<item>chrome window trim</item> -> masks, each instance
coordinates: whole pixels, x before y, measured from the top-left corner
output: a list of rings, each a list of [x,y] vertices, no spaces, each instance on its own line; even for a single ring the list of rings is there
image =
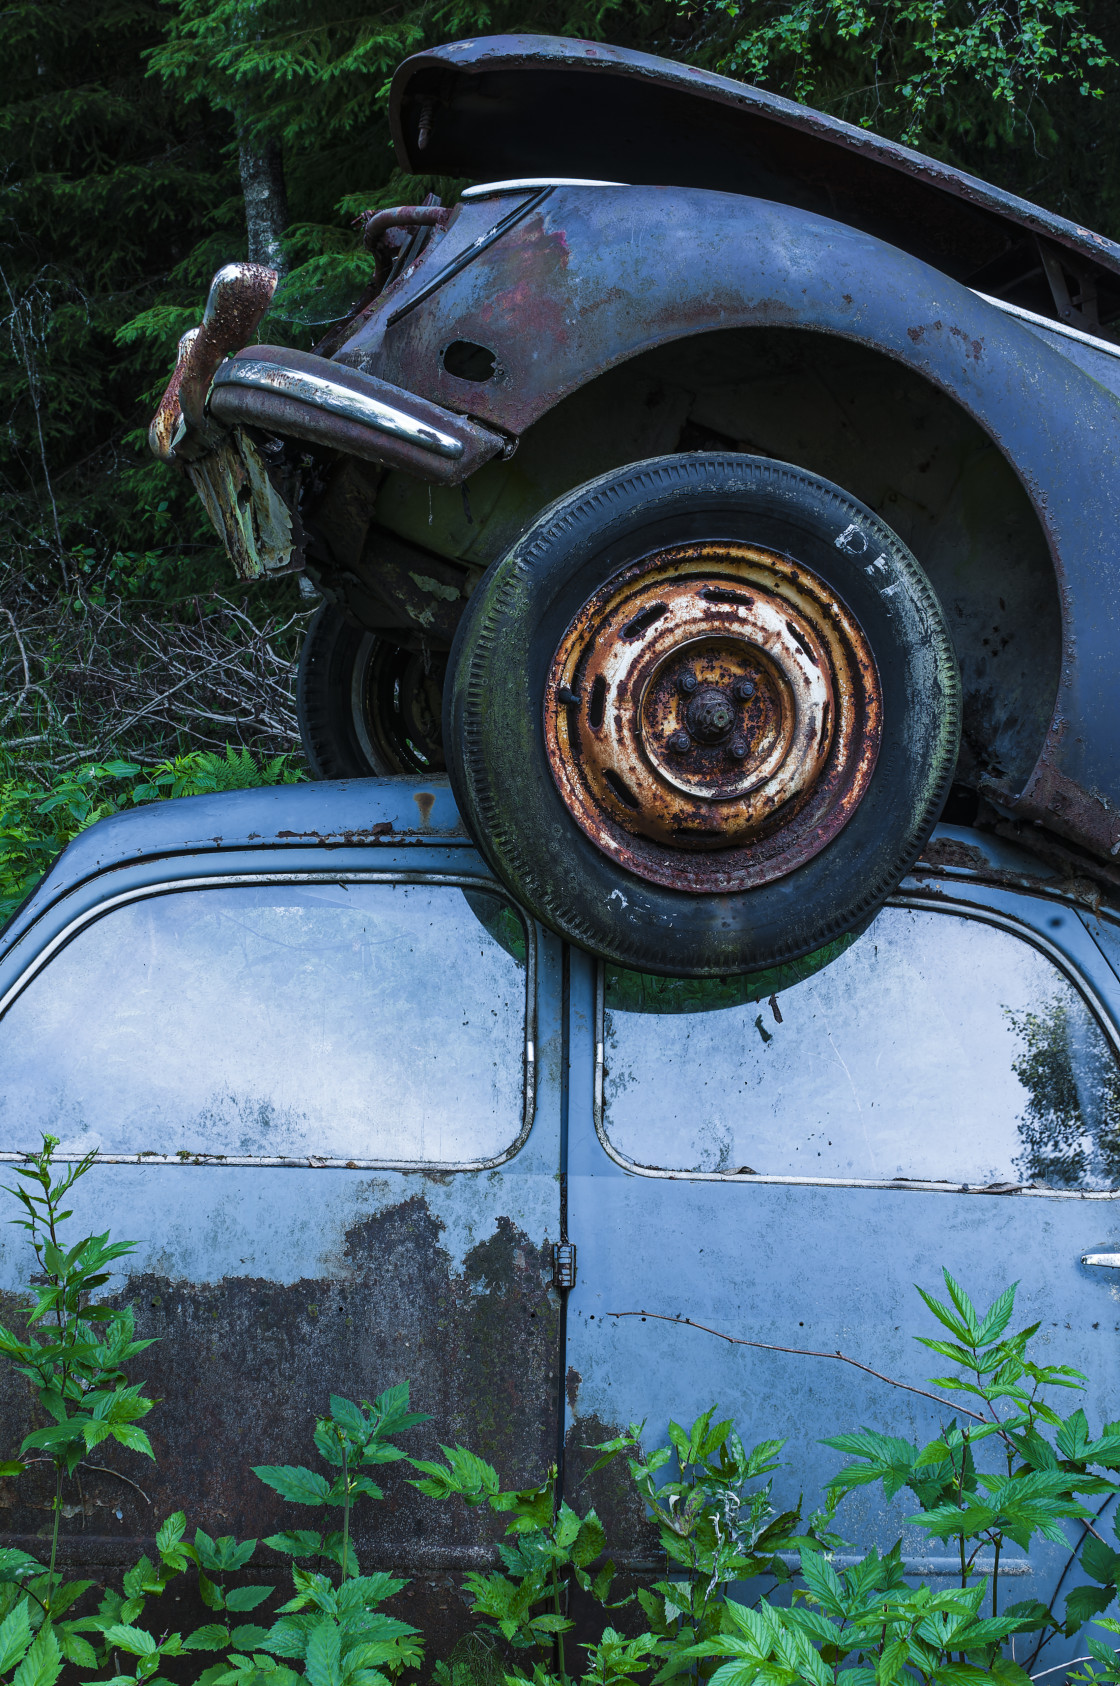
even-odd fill
[[[1045,317],[1024,307],[1015,305],[1010,302],[974,289],[969,289],[979,298],[995,307],[1004,313],[1054,334],[1088,346],[1115,358],[1120,357],[1120,346],[1062,322]]]
[[[886,1191],[958,1194],[1027,1197],[1068,1200],[1117,1200],[1120,1190],[1088,1191],[1021,1188],[999,1194],[984,1187],[945,1181],[853,1179],[713,1171],[669,1170],[642,1165],[622,1154],[609,1140],[604,1113],[605,964],[599,960],[596,969],[593,1115],[596,1134],[606,1156],[630,1175],[691,1182],[723,1182],[741,1185],[797,1185],[840,1188],[865,1188]],[[1120,1063],[1120,1032],[1091,983],[1044,934],[1012,915],[939,892],[932,894],[900,893],[887,899],[885,906],[948,913],[994,926],[1028,942],[1050,960],[1085,1002]]]
[[[237,1155],[95,1154],[94,1163],[105,1164],[297,1168],[423,1172],[477,1172],[499,1167],[516,1156],[527,1141],[534,1120],[536,1100],[536,1023],[537,937],[535,924],[493,880],[476,875],[387,869],[326,872],[235,872],[157,882],[118,893],[70,920],[40,952],[17,981],[0,998],[0,1020],[27,986],[64,947],[85,929],[123,905],[185,890],[268,885],[367,883],[436,885],[487,892],[508,905],[521,920],[526,936],[522,1123],[515,1141],[500,1156],[463,1162],[390,1160],[382,1158],[338,1159],[310,1155],[297,1157]],[[27,1163],[26,1153],[0,1149],[0,1163]],[[56,1153],[57,1162],[78,1162],[80,1155]]]
[[[623,187],[630,184],[620,182],[589,178],[545,177],[513,178],[478,184],[464,189],[460,195],[461,200],[470,201],[527,191],[534,191],[544,187]]]

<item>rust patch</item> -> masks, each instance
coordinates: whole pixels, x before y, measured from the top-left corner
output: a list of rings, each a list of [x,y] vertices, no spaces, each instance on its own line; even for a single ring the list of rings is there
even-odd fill
[[[600,849],[641,878],[698,894],[743,889],[781,877],[820,851],[854,812],[874,771],[881,729],[881,692],[872,653],[854,617],[808,568],[759,547],[724,541],[671,547],[617,574],[578,611],[556,650],[545,693],[545,735],[552,774],[571,815]]]
[[[430,822],[430,817],[435,801],[435,794],[427,791],[414,792],[413,800],[416,804],[420,814],[421,824],[427,826]]]
[[[245,262],[225,265],[213,278],[201,327],[185,335],[180,343],[177,365],[148,432],[151,451],[164,462],[199,456],[215,444],[223,431],[207,421],[204,404],[213,377],[224,357],[246,345],[266,311],[278,284],[277,272],[257,264]],[[187,430],[181,441],[176,439],[181,420]]]
[[[1018,818],[1033,819],[1084,847],[1108,862],[1116,863],[1120,852],[1120,812],[1057,769],[1048,758],[1049,744],[1021,795],[1008,797],[1007,804]]]
[[[464,1443],[490,1461],[509,1485],[536,1483],[555,1455],[558,1316],[549,1299],[545,1253],[508,1217],[499,1218],[495,1233],[466,1255],[461,1273],[453,1272],[439,1221],[419,1194],[351,1227],[336,1274],[287,1286],[259,1278],[228,1278],[214,1285],[197,1285],[149,1273],[131,1278],[121,1299],[136,1305],[138,1334],[159,1338],[132,1369],[160,1403],[147,1420],[158,1464],[117,1447],[99,1448],[91,1460],[120,1473],[83,1472],[81,1496],[71,1488],[63,1521],[63,1560],[77,1565],[132,1562],[169,1512],[184,1509],[190,1528],[260,1538],[283,1527],[321,1527],[323,1514],[286,1504],[249,1472],[253,1463],[317,1464],[310,1431],[332,1392],[359,1400],[408,1378],[415,1408],[432,1414],[403,1444],[415,1456],[438,1457],[439,1442]],[[357,1507],[353,1535],[364,1568],[385,1567],[416,1578],[399,1613],[434,1632],[451,1619],[457,1573],[493,1562],[501,1523],[486,1512],[426,1499],[407,1485],[408,1465],[389,1465],[377,1474],[387,1498]],[[19,1481],[0,1484],[5,1540],[42,1536],[50,1524],[51,1483],[45,1468],[33,1467]],[[0,1441],[9,1450],[38,1422],[25,1381],[6,1366],[0,1373]],[[0,1319],[19,1327],[17,1296],[7,1296]]]
[[[969,869],[985,875],[991,868],[981,849],[952,838],[935,838],[928,842],[920,857],[920,863],[934,867],[949,867]]]

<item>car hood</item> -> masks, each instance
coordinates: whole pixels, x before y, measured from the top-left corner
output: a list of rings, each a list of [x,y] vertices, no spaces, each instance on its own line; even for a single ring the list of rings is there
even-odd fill
[[[973,287],[1057,318],[1044,258],[1064,260],[1071,282],[1088,277],[1098,284],[1101,320],[1120,315],[1120,245],[932,158],[756,87],[656,57],[588,41],[513,34],[456,42],[415,55],[402,63],[392,82],[390,118],[398,157],[405,171],[486,180],[531,176],[606,178],[631,184],[702,187],[776,200],[825,215],[882,238]],[[1082,311],[1064,317],[1085,328]]]

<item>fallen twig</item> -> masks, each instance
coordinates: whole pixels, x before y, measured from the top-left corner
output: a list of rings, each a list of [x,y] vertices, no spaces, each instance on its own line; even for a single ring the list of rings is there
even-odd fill
[[[686,1326],[708,1333],[731,1344],[762,1350],[841,1361],[891,1386],[930,1399],[954,1413],[967,1416],[978,1422],[987,1423],[988,1419],[958,1403],[952,1402],[930,1392],[890,1377],[838,1351],[822,1351],[789,1347],[731,1336],[685,1317],[639,1311],[605,1314],[617,1318],[633,1317],[648,1318]]]

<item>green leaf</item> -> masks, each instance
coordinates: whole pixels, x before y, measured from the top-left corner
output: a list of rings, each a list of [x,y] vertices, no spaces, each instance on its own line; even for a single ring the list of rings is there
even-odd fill
[[[104,1638],[109,1646],[139,1657],[154,1655],[160,1649],[152,1634],[131,1625],[121,1624],[113,1624],[104,1629]]]
[[[185,1650],[212,1650],[225,1649],[230,1643],[230,1632],[227,1627],[217,1624],[208,1624],[197,1629],[183,1641]]]
[[[1116,1586],[1079,1585],[1070,1591],[1065,1600],[1065,1622],[1079,1628],[1112,1604],[1116,1596]]]
[[[111,1433],[113,1438],[129,1449],[140,1452],[155,1461],[155,1456],[146,1432],[133,1423],[111,1425]]]
[[[13,1548],[0,1548],[0,1584],[24,1581],[31,1574],[44,1572],[44,1566],[26,1552]]]
[[[339,1629],[333,1621],[327,1619],[318,1623],[308,1638],[304,1669],[311,1686],[342,1686],[340,1659],[341,1642]]]
[[[213,1610],[221,1610],[225,1608],[225,1600],[223,1590],[201,1571],[198,1578],[199,1593],[204,1605]]]
[[[254,1609],[268,1598],[275,1589],[271,1586],[256,1585],[237,1587],[226,1592],[225,1603],[228,1610],[236,1612],[246,1612]]]
[[[1081,1566],[1092,1579],[1103,1584],[1116,1584],[1120,1577],[1120,1554],[1095,1538],[1089,1537],[1086,1541],[1080,1556]]]
[[[55,1625],[55,1631],[63,1659],[83,1668],[97,1668],[97,1656],[93,1647],[80,1633],[76,1632],[71,1624]]]
[[[310,1506],[322,1506],[326,1501],[331,1487],[323,1475],[299,1466],[253,1466],[253,1472],[264,1482],[290,1501]]]
[[[276,1550],[295,1557],[321,1554],[323,1543],[323,1536],[318,1532],[307,1530],[289,1530],[268,1537],[264,1540],[264,1544]]]
[[[31,1629],[29,1615],[29,1601],[22,1597],[0,1625],[0,1672],[7,1673],[23,1656],[31,1642]]]
[[[53,1686],[62,1670],[62,1659],[57,1639],[51,1625],[44,1624],[13,1676],[12,1686]]]
[[[339,1396],[331,1395],[329,1402],[330,1413],[335,1422],[353,1436],[363,1438],[369,1433],[370,1427],[363,1413],[354,1403]]]
[[[185,1534],[186,1522],[184,1513],[178,1511],[164,1521],[157,1534],[156,1545],[161,1554],[168,1552],[182,1541]]]

